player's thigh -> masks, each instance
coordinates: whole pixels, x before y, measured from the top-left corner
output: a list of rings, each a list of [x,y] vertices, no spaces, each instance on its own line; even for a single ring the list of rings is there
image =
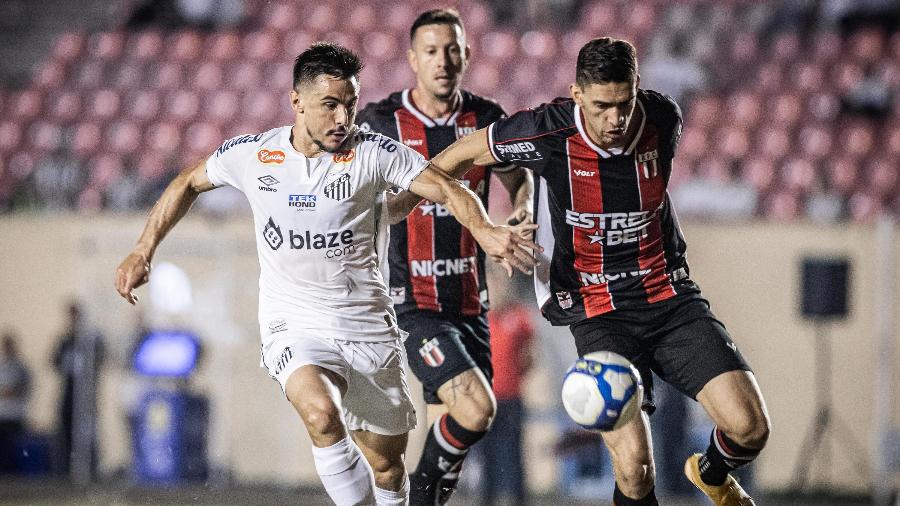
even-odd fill
[[[352,431],[352,437],[375,472],[384,472],[392,468],[404,465],[404,456],[408,441],[408,434],[390,435],[385,435],[363,430]]]
[[[767,409],[756,379],[752,372],[743,370],[735,370],[718,375],[709,381],[696,396],[698,400],[719,428],[729,435],[737,435],[756,442],[767,437],[770,423]]]
[[[458,324],[438,314],[422,311],[411,314],[399,316],[400,327],[409,334],[404,343],[410,368],[422,384],[426,404],[438,404],[442,403],[438,393],[440,387],[462,373],[478,366],[463,342],[463,333]]]
[[[732,371],[749,371],[750,368],[725,328],[719,321],[713,318],[704,317],[692,319],[668,331],[656,340],[652,349],[653,369],[661,378],[683,393],[695,399],[703,388],[716,377]]]
[[[601,432],[601,436],[609,452],[618,475],[632,478],[648,473],[652,476],[653,468],[652,443],[648,416],[644,411],[622,427],[613,431]]]
[[[632,330],[624,324],[615,323],[598,318],[591,318],[570,326],[575,342],[578,355],[583,356],[593,352],[606,351],[617,353],[630,361],[639,371],[644,387],[644,395],[642,410],[651,415],[655,409],[653,399],[653,379],[651,371],[652,357],[646,345],[632,334]]]

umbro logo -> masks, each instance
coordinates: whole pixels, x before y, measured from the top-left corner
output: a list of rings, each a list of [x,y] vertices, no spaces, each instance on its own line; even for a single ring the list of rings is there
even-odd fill
[[[265,175],[258,178],[257,179],[266,186],[259,186],[258,188],[263,191],[277,192],[277,189],[271,187],[280,183],[281,182],[271,175]]]

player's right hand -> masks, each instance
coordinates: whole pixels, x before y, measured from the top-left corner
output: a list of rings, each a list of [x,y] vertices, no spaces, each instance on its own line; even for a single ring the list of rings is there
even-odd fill
[[[134,289],[144,284],[149,280],[150,266],[150,260],[144,255],[133,252],[124,259],[116,270],[115,285],[117,291],[128,302],[133,305],[138,301],[138,297],[133,293]]]

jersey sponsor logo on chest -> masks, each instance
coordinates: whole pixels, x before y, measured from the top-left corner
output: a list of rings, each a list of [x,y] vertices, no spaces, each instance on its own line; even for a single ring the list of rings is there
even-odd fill
[[[355,157],[355,150],[351,149],[350,150],[339,152],[334,154],[332,158],[335,163],[350,163]]]
[[[411,147],[416,147],[424,145],[424,140],[422,139],[417,139],[407,138],[409,139],[404,139],[403,143],[408,146]]]
[[[591,244],[599,243],[604,246],[608,246],[631,243],[647,237],[649,226],[657,215],[656,211],[645,211],[614,213],[580,213],[574,210],[566,209],[566,223],[578,229],[582,229],[581,235],[585,233]]]
[[[412,277],[428,277],[433,276],[440,277],[457,275],[477,271],[477,259],[473,256],[461,258],[429,260],[414,260],[410,261],[411,273]]]
[[[311,211],[315,209],[316,205],[316,195],[306,194],[289,194],[288,206],[294,208],[299,211]]]
[[[282,164],[285,160],[285,152],[278,150],[274,150],[262,149],[257,152],[257,157],[260,162],[264,164]]]

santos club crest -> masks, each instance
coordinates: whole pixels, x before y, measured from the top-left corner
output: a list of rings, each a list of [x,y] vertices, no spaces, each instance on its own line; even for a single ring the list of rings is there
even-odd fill
[[[350,182],[350,175],[346,173],[341,175],[331,182],[326,185],[324,189],[325,196],[334,200],[340,201],[345,199],[350,196],[352,190]]]

